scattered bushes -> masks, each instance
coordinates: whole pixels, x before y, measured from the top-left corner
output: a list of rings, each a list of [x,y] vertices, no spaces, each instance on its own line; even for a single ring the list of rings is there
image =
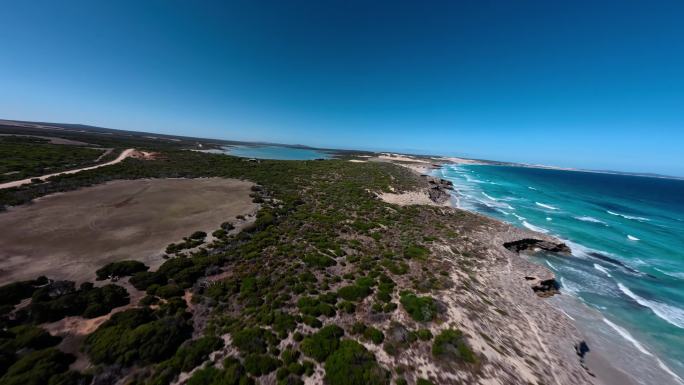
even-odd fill
[[[123,261],[113,262],[106,265],[96,271],[97,280],[102,280],[106,279],[110,277],[120,277],[129,276],[139,272],[147,271],[150,268],[141,262],[130,260],[125,260]]]
[[[357,301],[361,300],[370,295],[371,291],[370,287],[364,286],[360,286],[355,284],[353,285],[345,286],[341,288],[337,291],[338,296],[348,301]]]
[[[0,306],[5,306],[9,305],[13,306],[17,304],[23,299],[31,297],[34,292],[39,286],[46,285],[48,281],[47,277],[42,276],[34,280],[20,281],[0,286]]]
[[[279,367],[282,363],[281,361],[269,355],[263,354],[251,354],[246,357],[244,362],[244,366],[247,372],[257,377],[267,374],[273,371]]]
[[[211,366],[196,371],[186,384],[190,385],[251,385],[255,382],[246,374],[245,369],[236,358],[228,357],[224,361],[222,370]]]
[[[0,383],[4,385],[44,385],[49,383],[52,377],[66,371],[70,365],[75,359],[74,355],[67,354],[53,348],[49,348],[28,353],[15,362],[0,379]]]
[[[408,245],[404,250],[404,256],[409,259],[414,259],[423,260],[429,255],[429,250],[421,246],[417,245]]]
[[[107,314],[114,308],[128,304],[130,300],[127,290],[121,286],[110,284],[97,288],[88,283],[83,284],[79,290],[75,289],[73,281],[56,281],[35,291],[33,295],[33,299],[28,311],[30,319],[35,323],[53,322],[68,316],[75,316],[80,315],[86,318],[92,318]]]

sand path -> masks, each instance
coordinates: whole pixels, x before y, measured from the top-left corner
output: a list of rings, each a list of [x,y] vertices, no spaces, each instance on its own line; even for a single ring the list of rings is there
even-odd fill
[[[49,174],[37,177],[33,177],[15,181],[0,184],[0,189],[4,189],[16,187],[27,184],[30,184],[33,179],[39,179],[44,181],[51,177],[59,175],[70,174],[78,173],[79,172],[98,168],[111,165],[118,163],[122,161],[126,158],[132,155],[135,149],[131,148],[125,150],[115,159],[109,162],[87,167]]]

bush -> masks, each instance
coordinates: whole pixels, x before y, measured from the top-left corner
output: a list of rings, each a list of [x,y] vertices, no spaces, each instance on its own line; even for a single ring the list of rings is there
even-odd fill
[[[310,267],[323,268],[336,265],[336,261],[333,259],[327,256],[319,254],[311,254],[303,256],[302,260]]]
[[[174,297],[182,297],[186,292],[178,286],[174,284],[169,284],[167,285],[161,286],[155,289],[154,293],[150,293],[162,298],[167,299]]]
[[[244,362],[244,366],[247,372],[257,377],[267,374],[273,371],[279,367],[282,363],[281,361],[269,355],[261,354],[251,354],[246,357]]]
[[[160,309],[156,314],[145,308],[140,309],[132,309],[117,313],[104,323],[94,332],[86,337],[83,347],[93,363],[119,364],[125,366],[129,366],[136,363],[148,364],[162,361],[172,356],[183,341],[191,337],[192,328],[182,316],[164,314],[170,309]]]
[[[146,271],[150,268],[141,262],[130,260],[125,260],[123,261],[113,262],[108,264],[101,268],[96,271],[97,279],[102,280],[106,279],[110,277],[120,277],[129,276],[139,272]]]
[[[37,287],[48,283],[47,277],[42,276],[34,280],[20,281],[1,286],[0,287],[0,306],[15,305],[19,303],[23,299],[31,297]]]
[[[387,385],[390,383],[389,378],[389,373],[378,365],[373,354],[369,352],[361,345],[355,341],[351,340],[343,340],[339,345],[339,349],[329,355],[325,362],[325,380],[328,385]]]
[[[431,381],[427,380],[428,379],[419,378],[416,383],[416,385],[434,385]]]
[[[468,346],[464,335],[460,330],[452,329],[446,329],[435,337],[432,348],[432,353],[435,357],[451,359],[451,360],[472,363],[477,362],[477,358],[474,352]]]
[[[434,299],[430,297],[419,297],[412,293],[405,293],[400,297],[400,302],[409,315],[416,321],[423,322],[432,321],[435,317],[438,310],[437,305]]]
[[[261,354],[266,352],[269,345],[274,345],[277,341],[275,335],[266,329],[256,328],[248,328],[232,333],[233,344],[244,354]]]
[[[152,285],[161,285],[166,284],[167,280],[166,275],[156,272],[150,272],[146,271],[137,273],[132,276],[129,281],[136,289],[141,290],[147,290],[148,287]]]
[[[306,355],[317,360],[317,361],[322,362],[334,351],[338,348],[340,336],[341,338],[344,333],[343,329],[336,325],[328,325],[312,335],[307,337],[301,342],[300,349]]]
[[[368,339],[369,340],[375,344],[381,344],[384,340],[384,334],[380,330],[373,327],[369,327],[364,330],[363,334],[364,338]]]
[[[34,292],[32,303],[28,309],[30,317],[35,323],[53,322],[68,316],[74,316],[81,315],[86,318],[92,318],[107,314],[114,308],[128,304],[130,300],[127,290],[121,286],[110,284],[95,289],[90,283],[84,283],[79,290],[75,290],[72,281],[57,281]]]
[[[426,329],[422,329],[418,330],[416,334],[417,334],[418,338],[424,341],[427,341],[432,339],[433,337],[433,335],[430,330]]]
[[[83,374],[77,371],[69,370],[69,371],[54,375],[50,379],[47,385],[89,385],[92,380],[92,375],[88,374]]]
[[[60,336],[53,336],[43,329],[39,327],[31,325],[21,325],[9,329],[10,334],[15,338],[11,339],[4,339],[0,340],[3,348],[6,346],[16,351],[24,349],[29,349],[38,350],[57,345],[62,339]]]
[[[338,296],[348,301],[358,301],[370,295],[371,291],[370,287],[364,286],[354,285],[351,285],[340,288],[337,292]]]
[[[51,377],[66,371],[70,365],[75,359],[74,355],[67,354],[53,348],[36,351],[26,354],[11,366],[0,380],[3,385],[43,385],[48,383]]]
[[[411,245],[407,247],[406,247],[404,251],[404,256],[409,259],[419,259],[421,260],[426,258],[429,253],[428,249],[425,248],[421,246],[415,245]]]

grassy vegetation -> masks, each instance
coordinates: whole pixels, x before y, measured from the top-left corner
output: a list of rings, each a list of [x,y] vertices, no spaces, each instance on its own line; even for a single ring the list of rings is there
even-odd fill
[[[83,147],[71,145],[50,144],[48,140],[34,137],[12,136],[0,136],[0,183],[9,181],[22,179],[56,172],[81,166],[93,164],[96,159],[103,154],[104,150]]]
[[[433,356],[457,362],[474,363],[478,361],[477,357],[467,344],[465,337],[461,331],[453,329],[448,329],[443,331],[435,337],[432,348],[432,352]]]
[[[205,363],[210,353],[223,347],[221,336],[228,336],[235,355],[195,371],[187,384],[248,384],[269,373],[280,384],[298,384],[318,365],[324,369],[327,384],[390,384],[390,371],[377,362],[374,354],[359,343],[372,344],[394,356],[419,343],[428,352],[431,338],[436,358],[451,358],[451,350],[465,346],[465,337],[435,336],[426,329],[390,322],[402,308],[417,322],[432,322],[439,314],[439,305],[431,294],[450,285],[444,262],[432,257],[430,242],[447,238],[473,224],[462,217],[444,217],[436,207],[392,206],[377,199],[373,191],[406,191],[422,184],[420,179],[405,169],[386,163],[353,163],[335,160],[286,162],[276,161],[247,162],[237,158],[164,148],[159,159],[146,161],[130,159],[112,166],[68,176],[60,176],[47,183],[0,191],[0,205],[21,204],[53,192],[67,191],[112,180],[160,177],[225,177],[247,179],[259,184],[252,197],[262,205],[255,221],[239,232],[232,231],[237,219],[228,218],[209,243],[204,233],[193,233],[168,249],[169,257],[155,272],[131,261],[109,264],[98,271],[98,278],[131,276],[130,284],[148,294],[136,308],[116,313],[84,339],[82,350],[96,367],[95,377],[109,373],[119,379],[131,370],[116,371],[112,368],[137,368],[131,385],[167,385],[179,375]],[[36,312],[37,321],[54,319],[49,313],[83,315],[94,301],[106,305],[92,314],[99,314],[116,303],[115,288],[68,288],[53,298],[43,281],[20,283],[0,288],[2,301],[11,311],[23,298],[35,297],[23,321],[2,319],[6,327],[31,322]],[[192,310],[181,295],[192,293]],[[27,355],[17,355],[9,361],[9,368]],[[5,350],[16,354],[15,344]],[[72,376],[60,368],[59,376]],[[478,253],[465,246],[463,252]],[[364,326],[352,330],[356,322]]]

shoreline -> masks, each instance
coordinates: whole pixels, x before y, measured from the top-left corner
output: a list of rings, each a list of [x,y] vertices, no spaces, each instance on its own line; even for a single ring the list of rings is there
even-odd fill
[[[651,349],[647,349],[623,327],[610,321],[606,314],[571,294],[562,293],[551,298],[549,302],[559,311],[572,320],[575,326],[585,338],[590,348],[585,357],[584,362],[586,366],[603,384],[634,384],[641,383],[684,384],[682,378],[671,370]],[[459,207],[459,209],[480,215],[513,226],[514,224],[497,218]],[[538,258],[527,258],[533,263],[537,264],[550,271],[543,263],[544,257]],[[560,239],[560,241],[570,244],[573,242]],[[533,232],[534,228],[524,226]],[[568,313],[575,315],[574,319]],[[619,317],[615,322],[620,323]],[[455,163],[447,163],[443,166]]]
[[[608,385],[636,385],[641,383],[618,367],[609,358],[609,349],[599,342],[587,332],[591,328],[591,324],[585,325],[579,322],[568,313],[588,313],[597,312],[571,295],[559,293],[549,298],[539,298],[545,303],[537,304],[524,301],[519,296],[520,304],[526,311],[531,311],[533,307],[542,307],[554,319],[564,319],[563,324],[560,329],[550,331],[546,337],[556,338],[559,342],[565,340],[566,344],[558,344],[559,351],[550,350],[548,354],[557,355],[569,359],[567,350],[559,346],[563,345],[567,346],[569,335],[580,339],[588,345],[589,350],[580,357],[579,353],[574,357],[581,366],[590,379],[589,383]],[[450,198],[444,206],[433,202],[432,204],[443,207],[447,206],[453,209],[467,212],[497,223],[509,229],[504,231],[504,238],[515,238],[519,239],[525,235],[541,239],[551,239],[563,242],[552,236],[516,227],[509,223],[485,215],[480,213],[463,209],[457,206],[454,192],[450,192]],[[544,266],[521,253],[512,259],[509,274],[528,275],[533,272],[543,277],[557,279],[556,274]],[[419,162],[400,162],[385,160],[405,167],[422,176],[426,175],[434,177],[433,172],[447,164],[480,164],[475,162],[458,162],[440,163],[438,168],[437,163]],[[427,204],[423,201],[418,201],[407,199],[400,204]],[[489,240],[496,239],[500,241],[501,233],[490,234]],[[573,312],[566,306],[574,306]],[[490,247],[497,248],[495,244]],[[565,331],[558,334],[559,330]]]

